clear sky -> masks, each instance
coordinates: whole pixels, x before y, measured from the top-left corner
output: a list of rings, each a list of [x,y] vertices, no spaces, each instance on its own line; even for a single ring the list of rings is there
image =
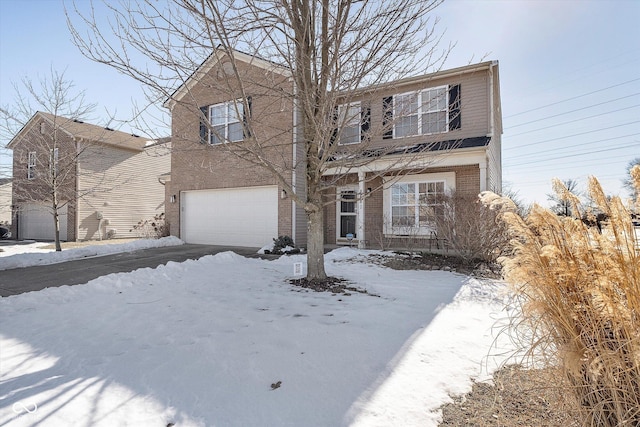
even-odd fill
[[[587,175],[595,175],[600,179],[607,193],[626,195],[621,185],[627,163],[640,155],[640,0],[530,0],[448,0],[434,12],[440,19],[438,26],[444,33],[443,43],[457,42],[444,68],[451,68],[482,60],[498,60],[500,64],[501,94],[504,127],[503,140],[503,179],[522,199],[546,205],[552,177],[578,180],[580,189],[585,187]],[[124,120],[130,116],[132,102],[144,103],[141,87],[105,65],[94,63],[82,56],[70,41],[62,2],[58,0],[0,0],[0,104],[12,104],[13,92],[11,84],[26,76],[36,80],[53,68],[59,71],[66,70],[66,76],[86,92],[87,101],[99,103],[99,107],[90,119],[93,123],[104,124],[112,116]],[[122,130],[145,134],[150,133],[123,125]],[[86,8],[88,1],[76,0],[79,5]],[[164,129],[153,129],[154,133],[162,133]]]

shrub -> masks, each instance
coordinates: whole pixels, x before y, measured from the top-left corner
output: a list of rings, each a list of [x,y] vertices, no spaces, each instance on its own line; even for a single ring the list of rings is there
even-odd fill
[[[274,242],[273,249],[269,251],[265,250],[265,254],[275,254],[280,255],[285,254],[293,254],[300,253],[300,249],[295,248],[295,244],[293,240],[290,236],[281,236],[273,239]]]
[[[150,220],[141,220],[130,229],[130,232],[135,231],[137,236],[143,238],[159,238],[169,236],[169,225],[165,218],[165,213],[156,214],[156,215]]]
[[[439,239],[445,239],[449,247],[458,255],[466,261],[480,260],[486,262],[495,262],[508,245],[509,237],[506,224],[497,220],[503,208],[495,206],[492,208],[482,203],[478,197],[461,195],[457,193],[442,197],[442,213],[436,217],[437,235]]]
[[[580,221],[584,210],[576,196],[568,191],[559,181],[555,183],[555,188],[561,198],[571,203],[573,217],[560,217],[546,209],[535,205],[525,220],[512,210],[501,215],[512,234],[513,256],[501,259],[506,277],[517,286],[517,293],[521,297],[523,322],[519,330],[528,341],[520,343],[528,348],[528,354],[545,355],[544,361],[561,366],[579,405],[576,410],[581,412],[587,426],[639,426],[640,421],[640,260],[638,243],[631,221],[631,215],[618,197],[606,199],[598,180],[590,178],[589,191],[599,210],[609,217],[609,226],[600,231]],[[493,206],[506,206],[510,201],[485,194],[485,202]],[[640,189],[640,165],[635,171],[636,184]]]

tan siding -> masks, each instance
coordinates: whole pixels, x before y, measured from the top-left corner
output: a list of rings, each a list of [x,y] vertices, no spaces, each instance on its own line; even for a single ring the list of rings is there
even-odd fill
[[[147,151],[139,152],[103,146],[92,145],[86,147],[81,156],[79,167],[79,190],[86,195],[79,200],[78,219],[79,240],[104,238],[105,230],[116,229],[116,238],[137,236],[136,230],[130,231],[139,220],[152,219],[154,215],[164,212],[164,186],[158,182],[158,176],[167,171],[169,167],[170,157],[167,152],[163,155]],[[95,212],[101,212],[109,224],[103,224],[101,236],[98,229],[100,223]]]
[[[432,142],[448,140],[454,140],[489,135],[489,118],[488,74],[486,70],[481,70],[470,74],[430,80],[400,88],[391,87],[387,89],[377,91],[365,97],[359,97],[354,100],[360,101],[365,105],[371,105],[371,124],[372,140],[369,148],[400,147],[426,142]],[[383,108],[382,103],[384,98],[400,93],[405,93],[443,86],[455,85],[460,83],[461,89],[461,128],[444,133],[392,139],[382,139]]]
[[[12,186],[11,182],[6,182],[8,183],[0,184],[0,223],[5,224],[11,224],[11,215],[12,193]]]

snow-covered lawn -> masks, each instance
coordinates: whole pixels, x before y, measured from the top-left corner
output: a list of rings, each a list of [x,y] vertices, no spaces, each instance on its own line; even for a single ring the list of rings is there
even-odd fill
[[[271,261],[250,259],[228,252],[189,261],[105,276],[83,285],[50,289],[0,299],[0,426],[164,426],[173,422],[177,426],[436,426],[440,415],[436,409],[449,399],[448,393],[462,393],[471,389],[471,378],[486,377],[502,359],[488,355],[503,351],[493,347],[495,319],[505,318],[502,283],[441,271],[397,271],[362,261],[369,252],[345,248],[327,254],[327,271],[377,296],[354,292],[349,295],[309,292],[290,285],[294,262],[306,262],[302,254]]]

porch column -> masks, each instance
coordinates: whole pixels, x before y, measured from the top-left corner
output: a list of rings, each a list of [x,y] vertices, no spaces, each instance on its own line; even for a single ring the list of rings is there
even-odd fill
[[[480,174],[480,192],[486,191],[488,189],[487,186],[487,163],[488,162],[484,161],[479,164]]]
[[[365,172],[360,171],[358,174],[358,188],[356,224],[356,231],[358,239],[358,248],[363,249],[366,247],[365,240],[365,204],[364,199],[366,194],[365,185]]]

